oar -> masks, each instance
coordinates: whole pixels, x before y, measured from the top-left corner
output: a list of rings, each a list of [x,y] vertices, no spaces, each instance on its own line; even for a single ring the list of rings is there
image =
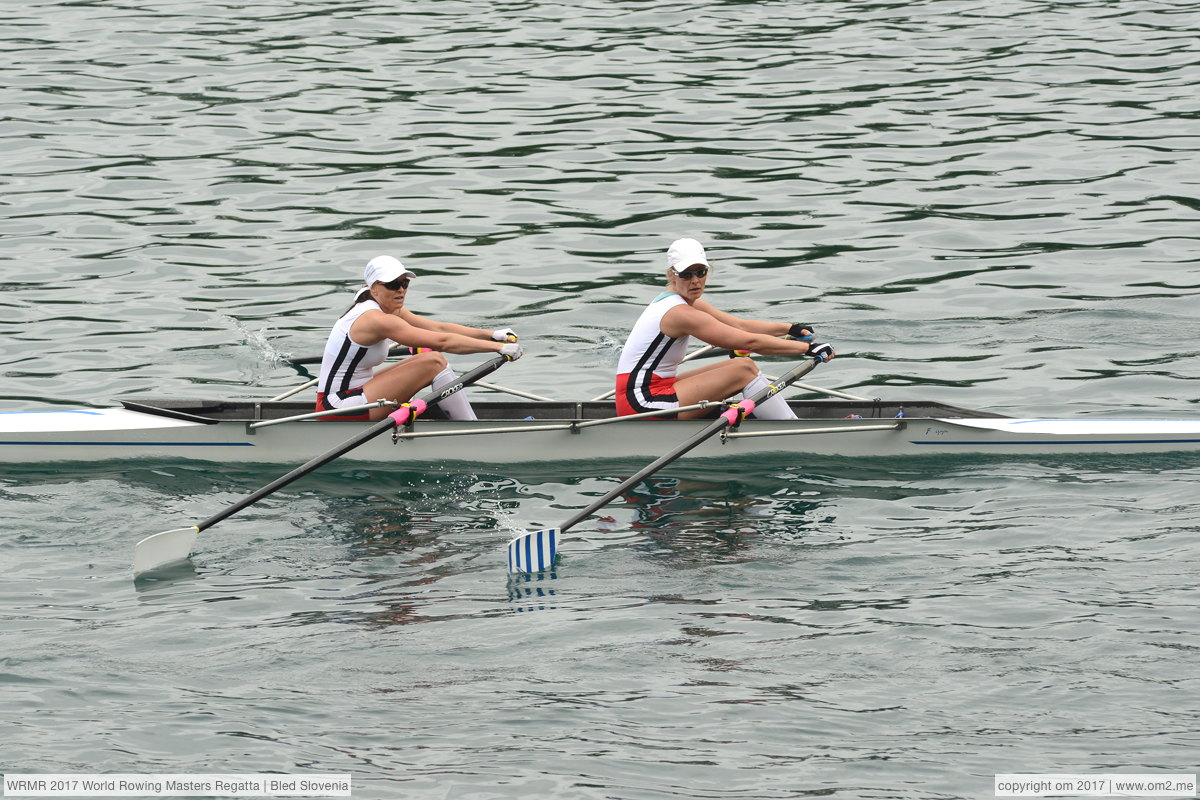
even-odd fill
[[[269,399],[268,402],[274,402],[281,401],[296,394],[305,389],[315,386],[319,379],[318,378],[314,378],[303,384],[274,397]]]
[[[491,383],[481,381],[476,384],[478,387],[500,393],[504,393],[523,398],[541,402],[557,402],[554,399],[514,389]]]
[[[553,399],[493,384],[480,381],[477,386],[501,393],[505,393],[531,400],[550,402],[555,402]],[[271,399],[267,402],[281,401],[317,384],[318,378],[314,378],[309,381]],[[388,350],[388,357],[407,356],[414,354],[414,350],[411,346],[395,345]],[[322,362],[322,357],[311,357],[286,358],[287,363],[299,366],[318,363]]]
[[[305,357],[285,358],[286,363],[299,366],[301,365],[318,364],[322,362],[324,356],[309,356]],[[407,345],[393,345],[388,352],[387,357],[406,356],[413,355],[417,350]]]
[[[498,356],[461,375],[457,382],[403,405],[385,419],[379,421],[333,449],[313,459],[224,510],[193,526],[161,532],[150,536],[138,542],[134,551],[133,576],[187,559],[199,533],[353,449],[374,438],[406,423],[429,407],[493,372],[506,362],[506,356]]]
[[[783,390],[813,369],[819,361],[813,359],[796,366],[773,383],[750,397],[737,403],[721,414],[719,418],[694,435],[635,474],[556,528],[550,528],[522,534],[512,539],[507,546],[508,569],[510,573],[530,573],[545,570],[551,566],[556,555],[560,536],[573,526],[604,506],[614,498],[688,452],[727,427],[737,425],[744,415],[751,413],[756,406]]]

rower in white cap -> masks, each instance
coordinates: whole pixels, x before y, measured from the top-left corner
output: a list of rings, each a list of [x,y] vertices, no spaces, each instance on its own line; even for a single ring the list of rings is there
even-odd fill
[[[318,384],[317,410],[348,408],[384,399],[406,402],[427,385],[437,390],[457,380],[442,354],[499,353],[514,361],[524,354],[516,333],[510,328],[487,330],[429,319],[415,314],[405,306],[408,287],[416,275],[393,256],[381,255],[369,260],[364,272],[365,287],[359,290],[350,308],[334,323],[325,347]],[[452,419],[476,419],[464,390],[442,399],[439,406]],[[415,355],[375,372],[375,368],[385,361],[392,342],[411,347]],[[393,409],[378,406],[365,413],[331,416],[324,419],[382,419]]]
[[[619,415],[671,409],[704,401],[721,401],[741,391],[746,397],[769,385],[749,354],[778,355],[808,355],[825,362],[836,356],[831,344],[813,342],[814,332],[811,324],[757,321],[741,318],[719,310],[702,298],[712,269],[701,244],[693,238],[680,238],[671,244],[667,254],[667,290],[650,303],[633,327],[620,356],[616,385],[616,402]],[[681,373],[677,371],[691,337],[747,357],[734,358]],[[788,419],[796,417],[780,394],[756,406],[752,416],[767,419]],[[698,417],[710,412],[702,409],[679,413],[680,418]]]

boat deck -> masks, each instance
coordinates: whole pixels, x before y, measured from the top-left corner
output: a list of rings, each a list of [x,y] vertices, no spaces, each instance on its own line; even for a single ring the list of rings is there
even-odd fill
[[[119,400],[125,408],[139,412],[196,422],[255,421],[278,419],[313,412],[312,401],[253,402],[173,399],[127,398]],[[924,418],[951,419],[960,418],[983,419],[1009,419],[1001,414],[965,409],[941,403],[922,401],[815,401],[791,401],[790,405],[800,419],[843,419],[854,413],[864,419]],[[480,420],[508,421],[532,419],[546,421],[592,420],[613,417],[617,413],[612,402],[540,402],[504,401],[473,401],[472,405]],[[436,406],[426,410],[421,419],[445,419],[443,412]]]

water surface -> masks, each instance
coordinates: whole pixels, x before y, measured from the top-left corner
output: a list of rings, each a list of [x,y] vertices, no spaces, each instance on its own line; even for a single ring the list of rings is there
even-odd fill
[[[700,237],[715,263],[709,299],[746,317],[811,322],[842,354],[811,381],[869,396],[924,398],[1022,416],[1195,416],[1200,358],[1196,337],[1198,179],[1194,3],[1159,0],[696,3],[265,2],[41,2],[8,9],[0,70],[0,337],[0,410],[108,405],[126,395],[269,398],[308,379],[282,358],[316,353],[372,255],[396,254],[418,273],[410,301],[419,314],[520,331],[528,355],[495,375],[496,382],[567,400],[605,392],[625,330],[662,281],[666,245],[680,235]],[[1198,464],[1175,458],[818,460],[676,465],[572,531],[555,575],[510,584],[503,574],[503,542],[516,531],[562,521],[640,464],[549,464],[496,472],[405,465],[367,470],[333,465],[202,534],[191,573],[136,585],[129,576],[131,546],[143,535],[201,520],[277,476],[270,468],[131,463],[81,468],[9,467],[0,474],[0,643],[4,769],[28,772],[352,772],[355,797],[846,798],[990,797],[996,772],[1195,772],[1200,716],[1195,677]]]

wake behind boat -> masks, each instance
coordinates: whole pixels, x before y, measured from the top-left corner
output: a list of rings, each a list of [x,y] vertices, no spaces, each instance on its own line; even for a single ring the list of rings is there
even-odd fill
[[[1146,453],[1200,450],[1200,419],[1021,419],[928,401],[863,401],[823,400],[789,402],[799,419],[783,421],[744,420],[736,429],[697,447],[688,458],[727,458],[771,453],[867,457],[962,453],[1007,454]],[[9,463],[88,462],[118,459],[186,459],[215,462],[295,464],[340,443],[371,423],[321,420],[278,421],[312,412],[311,401],[251,402],[140,398],[121,400],[121,407],[0,413],[0,458]],[[616,418],[612,402],[476,401],[477,421],[449,421],[433,407],[414,424],[362,445],[343,457],[347,461],[414,465],[452,461],[501,464],[548,461],[654,458],[709,422],[705,420]]]

